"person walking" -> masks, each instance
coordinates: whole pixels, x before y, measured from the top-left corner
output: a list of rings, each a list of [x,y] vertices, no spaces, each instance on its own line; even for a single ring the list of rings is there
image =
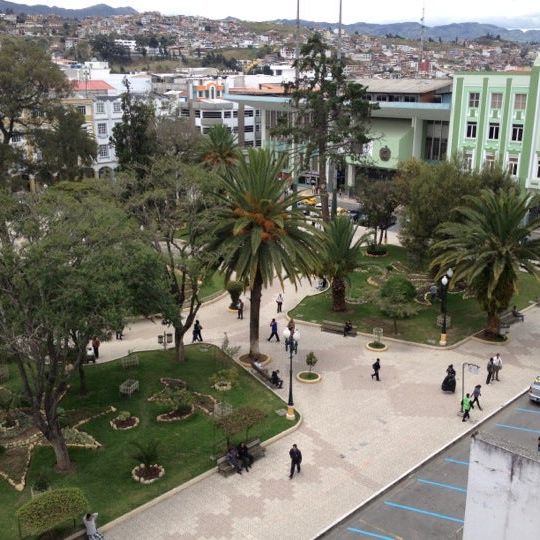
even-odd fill
[[[238,314],[237,318],[241,320],[243,320],[243,316],[244,304],[242,300],[240,299],[239,298],[237,305],[237,314]]]
[[[302,453],[298,448],[296,444],[293,444],[291,450],[290,448],[289,454],[291,461],[290,473],[289,478],[292,479],[294,475],[295,467],[298,473],[302,472],[301,471]]]
[[[104,537],[101,532],[99,532],[97,528],[96,521],[99,513],[87,513],[83,518],[83,523],[86,529],[86,533],[88,540],[104,540]]]
[[[94,336],[92,340],[92,347],[94,352],[94,356],[96,360],[99,359],[99,348],[101,343],[98,337],[96,336]]]
[[[203,340],[201,332],[202,328],[202,326],[199,321],[200,320],[196,320],[193,329],[193,336],[192,343],[196,342],[197,341],[202,342]]]
[[[276,298],[277,309],[277,313],[281,313],[282,311],[283,298],[283,294],[281,293],[279,293]]]
[[[463,415],[462,422],[465,422],[469,417],[470,419],[470,410],[472,407],[472,402],[470,398],[470,394],[468,392],[465,397],[464,397],[462,401]]]
[[[377,381],[380,381],[379,374],[380,368],[381,368],[380,364],[380,360],[378,357],[375,362],[372,365],[372,367],[374,371],[371,375],[372,380],[375,377]]]
[[[486,384],[488,384],[493,380],[494,370],[495,372],[494,363],[494,359],[495,358],[491,357],[488,362],[486,369],[487,369],[487,375]]]
[[[482,408],[480,404],[478,399],[481,395],[481,385],[476,385],[473,390],[472,395],[473,398],[471,404],[471,408],[474,408],[474,405],[477,404],[480,411],[481,410],[482,412]]]
[[[453,364],[450,364],[447,369],[446,371],[447,375],[454,377],[456,376],[456,372],[453,366]]]
[[[492,379],[493,380],[499,381],[499,373],[502,368],[502,359],[500,355],[500,353],[497,353],[494,358],[494,371]]]
[[[278,333],[278,325],[275,319],[276,318],[273,318],[270,324],[271,330],[271,334],[269,338],[268,337],[268,341],[271,341],[272,337],[276,337],[277,342],[281,341],[280,340]]]

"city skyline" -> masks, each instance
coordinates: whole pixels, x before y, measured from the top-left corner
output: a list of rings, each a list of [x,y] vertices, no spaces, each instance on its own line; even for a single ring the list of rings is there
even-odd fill
[[[540,28],[540,10],[532,0],[514,0],[512,7],[512,13],[510,17],[504,5],[491,4],[488,15],[483,4],[472,4],[466,0],[456,0],[450,4],[441,0],[415,0],[405,3],[399,0],[387,0],[384,11],[373,8],[367,10],[354,0],[343,0],[343,23],[350,24],[359,22],[376,23],[419,22],[422,16],[422,10],[425,6],[425,25],[430,26],[455,22],[473,22],[490,23],[510,28]],[[128,3],[124,0],[110,0],[105,2],[112,7],[132,7],[140,12],[157,10],[164,14],[175,15],[202,16],[213,19],[222,19],[229,16],[245,20],[262,21],[281,19],[293,19],[296,15],[296,0],[279,0],[266,4],[261,4],[240,0],[231,0],[227,3],[210,0],[203,4],[177,3],[170,0],[160,0],[151,3],[146,0],[134,0]],[[337,21],[339,1],[315,4],[302,0],[300,17],[306,20],[330,22]],[[87,8],[95,2],[85,0],[56,0],[45,4],[68,8]]]

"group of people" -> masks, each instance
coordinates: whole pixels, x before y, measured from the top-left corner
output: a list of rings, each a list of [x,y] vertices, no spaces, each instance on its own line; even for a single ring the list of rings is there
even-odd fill
[[[228,450],[226,456],[227,461],[235,470],[238,474],[242,474],[242,468],[248,473],[255,459],[249,451],[248,447],[245,443],[241,443],[235,447],[231,446]]]

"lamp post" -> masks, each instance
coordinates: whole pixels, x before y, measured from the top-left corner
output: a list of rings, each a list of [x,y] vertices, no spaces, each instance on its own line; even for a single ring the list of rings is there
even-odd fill
[[[285,339],[285,351],[289,353],[290,366],[289,367],[289,390],[288,405],[286,417],[289,420],[295,420],[295,415],[292,386],[293,382],[292,372],[292,363],[293,355],[297,353],[298,347],[298,343],[300,335],[298,331],[291,332],[287,327],[283,332],[283,335]]]
[[[464,380],[465,366],[468,366],[469,371],[476,374],[479,370],[480,368],[481,367],[476,364],[467,362],[463,362],[462,365],[462,397],[461,401],[460,412],[463,413],[463,409],[464,389]]]
[[[446,273],[441,280],[441,304],[442,322],[441,335],[439,345],[442,346],[447,346],[447,302],[448,288],[449,282],[453,274],[452,268],[449,268]]]

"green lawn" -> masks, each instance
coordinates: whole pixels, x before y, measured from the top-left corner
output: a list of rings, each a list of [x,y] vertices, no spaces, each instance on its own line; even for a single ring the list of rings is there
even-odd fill
[[[213,395],[219,400],[225,400],[236,407],[248,404],[264,411],[267,415],[264,421],[250,430],[250,437],[268,438],[290,427],[291,423],[274,411],[285,406],[276,396],[239,368],[239,384],[229,392],[221,393],[211,389],[208,380],[211,374],[224,367],[230,367],[231,361],[217,349],[211,348],[209,352],[202,352],[198,346],[188,347],[188,361],[177,365],[173,360],[173,352],[157,352],[139,353],[140,367],[125,371],[119,361],[90,366],[86,369],[90,394],[82,399],[78,394],[78,381],[74,381],[72,388],[61,404],[65,410],[81,410],[98,413],[111,404],[119,410],[127,410],[140,418],[141,424],[132,431],[114,431],[109,424],[115,413],[108,414],[80,427],[81,431],[87,431],[104,446],[100,450],[70,449],[70,454],[76,467],[75,473],[60,475],[53,471],[54,458],[51,448],[38,448],[34,453],[25,491],[19,494],[0,479],[0,538],[5,539],[17,538],[14,510],[29,498],[29,486],[40,471],[45,470],[52,481],[53,487],[79,486],[88,498],[93,510],[100,513],[99,523],[103,524],[204,472],[216,464],[211,458],[214,453],[214,445],[224,449],[224,438],[214,427],[209,417],[200,411],[186,421],[159,424],[155,419],[157,414],[170,410],[169,406],[146,401],[148,397],[162,389],[159,379],[164,376],[181,378],[187,382],[190,390]],[[135,464],[130,457],[133,451],[130,441],[158,440],[160,444],[160,462],[166,469],[166,475],[157,482],[147,486],[139,485],[131,479],[131,470]],[[129,376],[140,380],[140,393],[131,398],[119,398],[118,385]]]
[[[363,304],[348,304],[348,311],[344,313],[331,312],[331,294],[328,292],[304,298],[289,314],[295,319],[319,323],[325,320],[344,322],[351,319],[361,332],[371,333],[374,327],[383,327],[384,335],[418,343],[438,343],[441,329],[436,326],[436,318],[441,308],[440,303],[430,306],[421,306],[417,315],[409,319],[398,321],[398,335],[394,334],[392,321],[383,316],[377,306],[370,302]],[[451,344],[479,331],[485,326],[486,316],[475,299],[463,299],[463,294],[448,294],[448,312],[451,318],[451,326],[448,330],[448,343]],[[361,256],[360,265],[368,265],[368,272],[356,272],[351,275],[350,297],[363,298],[377,290],[367,282],[369,276],[381,276],[386,266],[395,261],[407,264],[406,249],[396,246],[388,246],[388,255],[380,258]],[[512,301],[520,310],[528,305],[528,301],[540,295],[540,284],[530,275],[522,274],[519,283],[519,292]]]
[[[204,301],[213,297],[219,293],[225,291],[224,280],[224,275],[220,272],[215,272],[204,282],[201,288],[199,297]]]

